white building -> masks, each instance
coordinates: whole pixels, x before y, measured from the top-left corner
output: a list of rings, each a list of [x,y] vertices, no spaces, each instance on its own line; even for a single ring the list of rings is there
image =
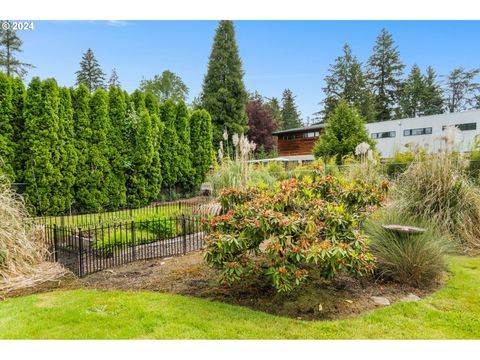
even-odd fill
[[[460,152],[470,151],[476,135],[480,134],[480,110],[472,110],[468,111],[402,119],[380,122],[366,124],[369,134],[377,143],[376,148],[382,158],[392,157],[398,151],[407,151],[405,145],[409,144],[412,145],[427,146],[429,151],[433,152],[438,150],[442,143],[440,139],[443,130],[448,126],[455,126],[458,130],[458,137],[455,142]]]

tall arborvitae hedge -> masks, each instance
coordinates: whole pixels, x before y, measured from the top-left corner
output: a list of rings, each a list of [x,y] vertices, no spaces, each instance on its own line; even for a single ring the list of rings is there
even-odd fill
[[[14,178],[13,160],[15,152],[12,140],[13,138],[13,127],[12,125],[13,119],[12,88],[10,78],[6,75],[0,72],[0,174],[4,174],[8,175],[12,178]]]
[[[15,174],[15,182],[23,182],[23,167],[22,165],[24,161],[23,146],[23,138],[25,123],[23,112],[26,91],[23,82],[20,78],[11,78],[12,94],[12,101],[13,111],[12,118],[13,136],[12,140],[15,153],[13,163]]]
[[[190,120],[190,127],[192,162],[194,172],[193,185],[196,186],[200,185],[203,181],[213,162],[214,157],[214,153],[212,141],[213,139],[212,120],[208,112],[204,110],[195,110],[192,114]]]
[[[161,190],[162,180],[162,169],[160,155],[163,150],[161,147],[161,140],[163,136],[164,129],[164,125],[160,120],[160,110],[157,98],[151,93],[147,93],[145,97],[145,105],[150,115],[152,126],[152,136],[154,149],[152,162],[151,164],[149,188],[150,200],[156,200]]]
[[[91,95],[87,87],[81,84],[76,91],[72,90],[73,95],[74,115],[75,149],[76,147],[78,159],[76,171],[75,196],[75,209],[80,210],[91,210],[90,204],[94,202],[93,195],[90,191],[90,151],[92,132],[90,125],[90,106],[89,104]]]
[[[108,195],[110,200],[111,207],[118,207],[126,205],[126,176],[125,172],[127,164],[128,146],[124,134],[126,114],[127,110],[125,100],[125,96],[123,92],[119,87],[111,86],[109,92],[109,106],[108,110],[110,121],[112,126],[108,138],[110,151],[109,156],[112,172],[111,183],[109,187],[110,191]]]
[[[2,173],[8,173],[16,182],[26,182],[25,196],[27,200],[37,214],[49,215],[73,211],[97,211],[129,204],[141,205],[158,199],[162,189],[171,191],[176,185],[186,190],[201,183],[212,162],[212,120],[206,111],[193,112],[191,123],[189,110],[182,101],[177,105],[171,100],[160,105],[154,95],[136,91],[131,95],[114,86],[110,88],[108,93],[101,88],[92,95],[86,87],[81,85],[76,89],[59,88],[55,80],[49,79],[42,82],[39,78],[33,78],[26,91],[21,80],[0,74],[0,156],[3,162]]]
[[[188,108],[182,100],[177,106],[176,122],[175,124],[178,141],[177,146],[177,152],[179,167],[177,183],[181,185],[184,189],[193,185],[193,172],[191,159],[192,155],[190,147],[191,146],[190,129],[190,116]]]
[[[59,91],[55,80],[49,79],[42,82],[36,76],[31,82],[26,95],[24,116],[25,120],[25,132],[24,136],[25,142],[26,161],[24,165],[24,177],[27,184],[26,193],[30,204],[34,206],[36,213],[43,214],[64,212],[66,207],[65,202],[61,195],[62,177],[60,169],[59,136],[59,120],[58,116],[59,106]]]
[[[174,102],[169,99],[160,106],[161,120],[164,125],[164,132],[161,143],[161,147],[166,151],[161,152],[162,174],[162,183],[164,188],[172,188],[177,182],[177,178],[179,171],[179,166],[178,157],[176,152],[178,141],[175,124],[176,122],[176,106]]]
[[[97,89],[92,96],[90,102],[90,117],[91,137],[89,167],[89,189],[93,196],[89,205],[92,210],[99,210],[106,207],[110,207],[110,200],[108,195],[113,192],[112,187],[113,185],[111,167],[109,161],[110,150],[108,138],[111,132],[111,126],[108,114],[108,94],[102,89]]]
[[[67,88],[61,87],[59,93],[60,100],[59,103],[59,148],[58,148],[60,156],[59,168],[62,176],[61,183],[61,192],[64,202],[64,210],[68,210],[72,208],[74,201],[74,189],[78,159],[75,143],[75,138],[72,101],[70,92]]]

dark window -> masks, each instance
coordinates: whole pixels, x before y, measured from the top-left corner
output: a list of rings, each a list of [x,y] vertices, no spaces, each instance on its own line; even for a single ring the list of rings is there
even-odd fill
[[[396,132],[394,131],[390,131],[388,132],[372,133],[371,136],[373,139],[386,138],[392,138],[396,136]]]
[[[410,129],[404,130],[404,136],[424,135],[426,135],[432,134],[432,127],[426,127],[428,128],[424,128]]]
[[[455,124],[453,125],[457,128],[462,131],[475,130],[477,129],[477,123],[475,122],[473,123]],[[447,127],[452,125],[444,125],[441,130],[445,130]]]
[[[295,134],[289,134],[287,135],[282,135],[281,138],[283,140],[290,140],[295,139]]]

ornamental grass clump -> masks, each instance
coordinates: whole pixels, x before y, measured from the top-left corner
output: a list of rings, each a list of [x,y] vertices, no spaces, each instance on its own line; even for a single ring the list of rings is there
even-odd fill
[[[23,200],[11,189],[8,181],[4,178],[0,176],[0,280],[5,280],[11,277],[26,274],[32,271],[35,265],[42,261],[47,253],[47,249],[44,242],[44,231],[38,230],[33,223],[28,220],[28,215]]]
[[[211,267],[219,270],[222,284],[229,285],[252,273],[263,273],[271,277],[273,286],[280,292],[290,291],[307,279],[309,271],[317,271],[327,278],[340,271],[346,271],[360,275],[372,273],[374,266],[374,256],[369,252],[367,237],[362,233],[360,226],[368,215],[382,203],[388,188],[387,181],[373,185],[358,181],[347,181],[327,176],[314,178],[292,179],[281,182],[272,190],[248,189],[226,189],[220,196],[220,202],[224,207],[226,214],[204,221],[210,230],[205,242],[204,257]]]
[[[379,213],[366,221],[364,228],[371,240],[370,250],[376,259],[376,272],[382,277],[413,286],[428,286],[440,277],[445,268],[445,255],[452,250],[452,244],[449,238],[438,231],[435,225],[428,222],[403,215],[391,209],[382,209]],[[404,234],[383,228],[384,224],[408,225],[423,228],[425,232]]]
[[[393,195],[393,205],[398,212],[419,219],[428,219],[439,229],[461,244],[464,250],[473,253],[478,253],[480,249],[480,190],[469,180],[465,170],[466,164],[461,158],[448,151],[442,151],[431,156],[426,160],[414,163],[402,174],[398,178]]]

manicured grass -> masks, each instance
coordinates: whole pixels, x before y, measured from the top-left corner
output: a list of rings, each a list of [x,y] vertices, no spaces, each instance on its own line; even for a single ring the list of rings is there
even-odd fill
[[[449,259],[452,277],[443,289],[418,302],[408,303],[398,303],[386,308],[371,312],[350,320],[307,322],[277,317],[243,308],[194,298],[155,293],[113,292],[104,292],[88,290],[59,291],[6,300],[0,304],[0,338],[7,339],[220,339],[480,339],[480,258],[453,257]]]

